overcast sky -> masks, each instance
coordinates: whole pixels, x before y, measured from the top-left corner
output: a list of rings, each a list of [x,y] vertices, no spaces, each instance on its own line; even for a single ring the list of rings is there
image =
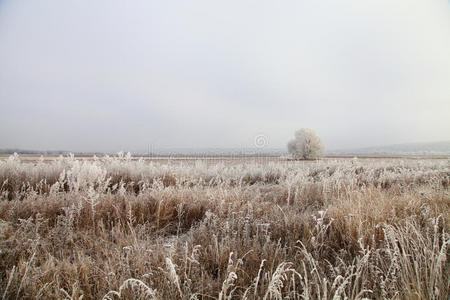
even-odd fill
[[[313,127],[322,138],[327,149],[351,148],[399,143],[450,140],[450,6],[448,0],[381,0],[211,1],[159,1],[67,0],[41,1],[0,0],[0,148],[53,149],[84,151],[146,150],[148,145],[156,148],[253,147],[255,136],[262,134],[268,138],[268,147],[284,147],[297,128]]]

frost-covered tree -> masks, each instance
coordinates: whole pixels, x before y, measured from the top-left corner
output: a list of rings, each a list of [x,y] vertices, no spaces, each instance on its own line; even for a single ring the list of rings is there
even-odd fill
[[[324,147],[320,138],[313,129],[305,128],[295,131],[295,138],[288,143],[288,152],[296,159],[314,159],[319,157],[323,155],[324,151]]]

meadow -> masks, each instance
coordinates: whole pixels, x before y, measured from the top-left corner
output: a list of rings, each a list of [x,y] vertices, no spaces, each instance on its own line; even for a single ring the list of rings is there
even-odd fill
[[[401,158],[345,159],[331,158],[314,161],[292,161],[281,158],[146,160],[121,154],[113,157],[82,159],[70,156],[32,161],[15,155],[0,161],[0,297],[6,299],[325,299],[447,299],[449,293],[450,265],[447,259],[449,248],[450,197],[449,193],[450,159],[413,159]]]

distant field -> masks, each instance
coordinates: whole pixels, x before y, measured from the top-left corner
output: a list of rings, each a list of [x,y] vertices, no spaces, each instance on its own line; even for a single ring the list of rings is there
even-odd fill
[[[450,266],[448,260],[450,209],[450,161],[448,157],[329,157],[316,161],[294,161],[279,157],[162,157],[141,159],[129,157],[65,157],[13,156],[0,159],[0,294],[5,299],[145,299],[446,299],[449,294]]]
[[[131,160],[137,160],[141,159],[147,161],[164,162],[169,161],[177,161],[206,160],[215,162],[224,161],[237,161],[241,162],[258,161],[262,162],[269,161],[285,161],[290,159],[286,156],[262,155],[225,155],[221,156],[203,155],[191,155],[155,156],[148,156],[144,155],[142,156],[133,156]],[[345,159],[352,159],[356,157],[359,159],[410,159],[414,160],[423,159],[450,159],[450,155],[395,155],[391,154],[381,155],[369,154],[359,155],[343,155],[328,155],[320,159],[322,160]],[[33,162],[41,159],[41,156],[44,161],[52,161],[59,158],[61,155],[19,155],[22,161],[29,161]],[[74,158],[81,160],[89,160],[94,158],[94,155],[75,155]],[[0,155],[0,160],[8,159],[11,155]],[[101,158],[105,155],[97,155],[96,158]],[[68,155],[62,155],[64,157]]]

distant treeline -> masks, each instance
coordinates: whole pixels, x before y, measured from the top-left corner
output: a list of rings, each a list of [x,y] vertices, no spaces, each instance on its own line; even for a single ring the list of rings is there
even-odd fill
[[[152,157],[183,157],[188,156],[192,157],[215,156],[237,156],[241,157],[266,156],[278,156],[287,154],[283,150],[275,149],[248,149],[244,148],[242,149],[165,149],[154,151],[150,153],[130,151],[133,156]],[[77,156],[83,156],[96,155],[100,156],[107,155],[116,155],[119,153],[105,152],[79,152],[56,150],[47,150],[43,151],[35,150],[11,149],[0,149],[0,155],[11,155],[15,153],[23,155],[64,155],[73,154]]]
[[[19,154],[30,155],[65,155],[70,153],[72,152],[66,151],[51,151],[53,150],[47,151],[32,150],[14,149],[0,149],[0,155],[11,155],[15,153]]]

